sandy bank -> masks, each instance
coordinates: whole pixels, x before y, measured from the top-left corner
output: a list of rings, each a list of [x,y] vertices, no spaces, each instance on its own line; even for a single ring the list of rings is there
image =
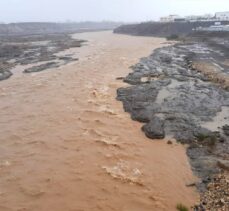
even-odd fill
[[[150,54],[152,50],[161,46],[165,39],[115,35],[109,32],[75,34],[76,38],[89,40],[87,45],[74,51],[80,61],[58,69],[14,77],[0,83],[0,133],[0,169],[0,210],[61,210],[78,211],[115,210],[120,211],[175,210],[176,203],[181,203],[191,206],[197,201],[198,195],[194,189],[185,185],[196,180],[193,176],[186,156],[184,147],[180,145],[168,145],[164,142],[158,142],[147,139],[140,130],[141,124],[131,120],[128,114],[124,113],[121,102],[116,101],[116,88],[125,85],[115,79],[116,77],[125,76],[130,71],[128,67],[138,62],[139,58]]]
[[[221,72],[219,67],[208,62],[194,62],[193,67],[197,69],[197,70],[201,72],[213,82],[214,82],[221,85],[223,88],[228,89],[229,87],[229,78],[228,74]],[[225,62],[226,65],[229,65],[227,64],[229,63]]]

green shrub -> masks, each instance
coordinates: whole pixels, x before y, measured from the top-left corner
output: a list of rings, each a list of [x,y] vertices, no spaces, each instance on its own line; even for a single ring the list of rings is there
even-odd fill
[[[178,211],[189,211],[189,209],[185,206],[182,204],[178,204],[176,208],[177,208]]]
[[[216,142],[217,142],[217,138],[216,134],[212,133],[213,134],[206,134],[208,135],[202,134],[198,134],[196,137],[199,143],[203,144],[204,145],[212,147],[215,146]]]

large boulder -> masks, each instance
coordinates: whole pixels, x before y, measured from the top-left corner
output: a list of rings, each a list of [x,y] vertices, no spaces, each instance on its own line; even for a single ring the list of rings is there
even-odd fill
[[[227,136],[229,136],[229,125],[224,125],[222,129],[223,129],[224,134]]]
[[[3,80],[5,80],[11,77],[12,75],[13,74],[9,71],[7,70],[5,71],[0,71],[0,81]]]
[[[222,169],[229,171],[229,161],[227,160],[223,160],[219,159],[217,165],[218,163],[218,166]]]
[[[149,123],[143,126],[142,130],[145,132],[146,136],[152,139],[161,139],[165,138],[164,123],[160,118],[155,116],[156,117],[153,117]]]

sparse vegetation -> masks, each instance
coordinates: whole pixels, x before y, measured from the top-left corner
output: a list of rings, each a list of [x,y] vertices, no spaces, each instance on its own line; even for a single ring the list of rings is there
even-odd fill
[[[199,142],[203,142],[207,137],[208,139],[208,135],[200,133],[199,133],[196,137]]]
[[[217,141],[217,134],[211,133],[213,134],[198,134],[197,137],[198,142],[204,145],[212,147],[213,145],[214,147]]]
[[[180,37],[178,35],[174,34],[173,34],[169,36],[168,35],[167,40],[176,40]]]
[[[189,209],[184,205],[180,203],[181,204],[178,204],[176,208],[177,208],[178,211],[189,211]]]

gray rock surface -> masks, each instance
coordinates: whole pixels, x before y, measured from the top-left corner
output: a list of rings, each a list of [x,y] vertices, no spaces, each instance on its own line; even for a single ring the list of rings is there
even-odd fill
[[[225,45],[229,51],[229,42],[225,44],[222,48],[215,44],[220,42],[217,38],[214,45],[211,41],[211,45],[203,42],[187,42],[165,47],[155,50],[153,54],[146,58],[142,58],[139,63],[131,67],[134,70],[123,80],[132,86],[125,88],[121,88],[117,90],[117,99],[123,102],[125,111],[130,113],[133,120],[139,121],[145,123],[143,130],[147,137],[154,139],[162,139],[166,136],[173,137],[177,140],[190,146],[187,152],[194,171],[202,178],[203,183],[198,186],[202,191],[211,179],[213,175],[220,172],[220,166],[216,164],[218,159],[225,160],[229,160],[229,138],[227,137],[228,127],[223,127],[224,132],[216,127],[216,131],[212,131],[204,127],[205,123],[212,121],[221,112],[223,107],[229,107],[229,92],[225,89],[220,87],[220,85],[212,83],[207,77],[193,68],[192,61],[199,60],[209,61],[214,59],[215,64],[219,60],[229,58],[226,52]],[[225,67],[221,69],[225,74],[228,74],[228,69]],[[216,122],[215,125],[220,124]]]
[[[57,53],[66,50],[70,48],[77,48],[82,46],[83,40],[79,40],[73,39],[70,35],[62,34],[41,34],[39,35],[25,35],[21,36],[17,35],[5,36],[0,36],[0,80],[4,80],[9,78],[13,74],[14,70],[18,66],[31,65],[29,66],[34,66],[25,70],[24,69],[24,73],[42,71],[49,68],[56,67],[70,63],[79,60],[76,58],[74,58],[74,55],[65,54],[62,56],[57,56]],[[47,65],[39,65],[42,63],[47,62]]]
[[[227,136],[229,136],[229,125],[224,125],[222,129],[223,129],[224,134]]]
[[[8,70],[3,70],[1,71],[0,72],[0,81],[3,80],[5,80],[11,77],[12,75],[12,73]]]
[[[49,62],[41,65],[35,66],[34,66],[30,68],[24,70],[24,74],[25,73],[40,72],[41,71],[52,68],[56,68],[59,67],[58,63],[54,62]]]
[[[153,117],[149,123],[143,126],[142,130],[144,131],[147,137],[154,139],[163,139],[165,136],[164,126],[164,122],[158,117]]]

